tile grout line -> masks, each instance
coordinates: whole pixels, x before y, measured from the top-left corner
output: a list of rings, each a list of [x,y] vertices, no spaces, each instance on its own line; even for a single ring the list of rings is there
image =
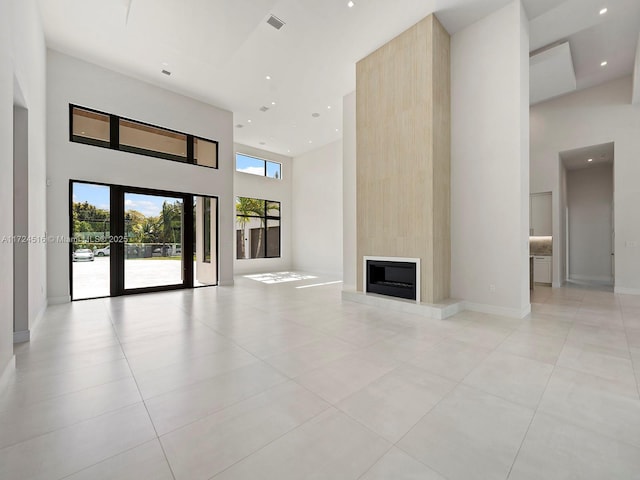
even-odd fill
[[[332,408],[334,408],[332,404],[321,399],[327,403],[327,407],[322,410],[315,415],[306,420],[300,424],[290,429],[273,439],[254,451],[248,454],[229,465],[212,476],[207,478],[209,480],[213,480],[213,479],[241,462],[254,455],[285,436],[297,430],[326,412]]]
[[[487,392],[479,388],[467,385],[462,382],[481,365],[479,364],[470,371],[461,379],[457,382],[455,386],[413,425],[398,441],[394,443],[394,446],[399,449],[412,458],[422,464],[446,478],[446,476],[431,466],[417,459],[403,449],[399,444],[414,428],[457,388],[463,386],[476,389],[483,393],[513,404],[519,407],[533,410],[533,414],[531,418],[515,456],[506,478],[510,475],[511,470],[517,458],[518,454],[530,427],[537,412],[537,407],[534,409],[509,400],[493,393]],[[499,347],[513,335],[519,331],[520,327],[514,329],[501,341],[492,349],[490,349],[488,354],[480,363],[484,362],[489,356],[498,351]],[[541,395],[537,405],[541,402],[542,398],[555,369],[555,363],[550,374],[545,389]],[[566,342],[565,337],[563,347]],[[522,358],[529,358],[527,357],[519,357]]]
[[[619,306],[621,313],[627,346],[627,349],[631,363],[631,367],[634,377],[636,385],[636,389],[638,393],[638,397],[640,400],[640,381],[639,383],[640,376],[640,372],[636,372],[636,369],[634,359],[631,350],[625,318],[625,314],[622,305],[620,296],[616,295]]]
[[[557,366],[557,359],[556,362],[553,366],[553,368],[548,377],[545,387],[540,396],[535,408],[533,410],[533,414],[525,431],[523,435],[515,455],[514,456],[506,476],[505,479],[508,479],[511,475],[513,468],[515,465],[519,456],[532,424],[538,414],[538,410],[550,383],[554,373]],[[566,346],[566,339],[565,344]]]
[[[394,444],[392,443],[391,443],[388,449],[379,456],[361,475],[357,477],[357,480],[361,480],[363,478],[388,454],[390,453],[393,448],[396,448]]]
[[[170,472],[174,480],[176,480],[176,476],[170,463],[163,445],[158,434],[156,427],[152,419],[145,399],[140,389],[139,385],[124,349],[119,335],[115,327],[111,313],[107,308],[106,303],[103,305],[107,311],[107,314],[111,322],[115,334],[128,366],[144,407],[150,423],[153,428],[157,441],[160,447]]]
[[[537,415],[539,407],[548,388],[550,382],[555,372],[559,358],[567,343],[569,335],[575,323],[575,317],[577,314],[579,307],[571,318],[572,326],[568,331],[564,341],[562,349],[560,350],[560,354],[554,363],[553,368],[549,375],[544,389],[541,394],[536,406],[533,410],[533,414],[525,431],[510,466],[505,479],[509,479],[522,449],[530,430],[531,426]]]

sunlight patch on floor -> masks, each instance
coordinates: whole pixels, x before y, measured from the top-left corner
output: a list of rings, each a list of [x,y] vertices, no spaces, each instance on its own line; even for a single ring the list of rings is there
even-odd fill
[[[290,272],[272,272],[274,273],[269,273],[246,275],[244,277],[267,284],[272,284],[281,283],[311,279],[318,278],[315,276],[302,274],[298,273]]]

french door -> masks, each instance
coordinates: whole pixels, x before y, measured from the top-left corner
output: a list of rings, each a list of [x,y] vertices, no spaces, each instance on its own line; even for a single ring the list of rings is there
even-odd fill
[[[218,271],[217,253],[218,211],[216,197],[130,187],[70,181],[70,214],[71,236],[74,240],[70,245],[71,275],[71,294],[73,300],[203,286],[217,285]]]

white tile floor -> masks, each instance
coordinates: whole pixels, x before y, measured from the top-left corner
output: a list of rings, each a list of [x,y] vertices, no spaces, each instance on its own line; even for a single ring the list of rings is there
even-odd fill
[[[340,301],[340,283],[297,290],[296,286],[332,280],[324,278],[270,285],[239,277],[236,286],[88,301],[50,308],[33,333],[33,340],[16,348],[17,376],[0,398],[0,479],[275,479],[424,479],[640,479],[640,298],[577,288],[536,288],[531,319],[520,321],[468,312],[442,322]]]

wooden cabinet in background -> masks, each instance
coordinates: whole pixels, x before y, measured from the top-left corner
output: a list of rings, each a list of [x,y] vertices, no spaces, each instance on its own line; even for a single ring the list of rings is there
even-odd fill
[[[552,282],[552,256],[534,256],[533,263],[533,277],[534,283],[551,284]]]
[[[549,193],[530,194],[530,236],[552,236],[552,195],[550,191]]]

